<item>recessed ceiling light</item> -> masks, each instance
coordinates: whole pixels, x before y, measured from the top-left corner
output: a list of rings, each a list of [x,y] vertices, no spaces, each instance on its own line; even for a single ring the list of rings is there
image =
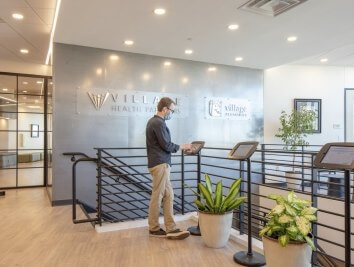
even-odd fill
[[[319,60],[321,61],[320,62],[324,63],[328,62],[328,59],[327,58],[323,58]]]
[[[189,55],[193,53],[193,50],[189,49],[187,49],[184,51],[186,52],[184,53]]]
[[[130,46],[134,44],[134,41],[130,40],[125,40],[124,43],[125,45]]]
[[[25,17],[21,14],[17,13],[13,13],[12,16],[12,17],[17,20],[21,20]]]
[[[26,49],[22,49],[19,51],[23,54],[28,54],[29,52],[30,51]]]
[[[241,61],[244,59],[241,57],[236,57],[235,60],[236,61],[240,62]]]
[[[295,42],[297,39],[297,37],[295,36],[289,36],[287,39],[288,42]]]
[[[44,83],[42,82],[44,81],[38,81],[35,83],[40,84]]]
[[[7,104],[11,103],[7,101],[6,104]]]
[[[166,10],[162,8],[156,8],[154,11],[155,14],[158,15],[164,15],[166,12]]]
[[[102,75],[103,70],[101,69],[103,68],[97,68],[96,71],[97,76],[98,75]]]
[[[113,53],[110,57],[111,60],[118,60],[119,58],[119,56],[114,54]]]
[[[50,85],[54,84],[52,83],[54,82],[50,82]]]
[[[147,81],[150,80],[151,77],[149,73],[144,73],[142,77],[143,79],[143,80]]]
[[[239,27],[240,26],[236,24],[232,24],[228,26],[228,29],[231,30],[237,30]]]
[[[26,85],[29,83],[25,81],[24,80],[23,84]]]
[[[7,88],[3,88],[2,91],[8,91],[8,89]]]
[[[171,62],[169,61],[165,61],[164,64],[164,66],[171,66]]]
[[[28,92],[24,90],[24,91],[21,92],[26,93]]]
[[[209,67],[208,70],[209,71],[211,72],[216,71],[216,67]]]
[[[188,84],[189,80],[187,77],[183,77],[182,79],[182,83],[186,84],[187,82]]]

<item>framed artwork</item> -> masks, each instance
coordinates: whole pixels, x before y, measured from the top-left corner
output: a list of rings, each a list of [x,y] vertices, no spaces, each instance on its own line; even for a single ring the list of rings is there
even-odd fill
[[[31,137],[34,138],[39,138],[39,125],[37,124],[31,124]]]
[[[316,118],[314,124],[314,129],[313,133],[321,133],[321,99],[294,99],[294,107],[297,112],[303,108],[304,108],[308,110],[311,110],[315,112]]]

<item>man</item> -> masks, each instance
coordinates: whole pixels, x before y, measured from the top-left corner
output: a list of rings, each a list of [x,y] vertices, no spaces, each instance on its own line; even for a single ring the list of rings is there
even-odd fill
[[[178,145],[171,142],[170,132],[165,122],[165,121],[170,119],[175,109],[175,102],[166,96],[159,101],[157,108],[157,114],[148,121],[146,129],[146,138],[148,162],[149,171],[152,176],[153,185],[149,208],[149,231],[151,236],[160,237],[166,237],[170,239],[183,239],[189,237],[189,232],[179,230],[176,226],[173,214],[173,203],[174,195],[170,180],[171,160],[171,153],[176,153],[179,149],[184,150],[191,150],[193,145],[189,144]],[[161,202],[163,207],[164,220],[166,231],[160,228],[159,221],[159,217]]]

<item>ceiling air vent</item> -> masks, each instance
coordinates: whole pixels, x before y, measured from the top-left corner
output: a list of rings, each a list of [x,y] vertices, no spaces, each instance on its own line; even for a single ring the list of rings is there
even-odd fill
[[[307,1],[308,0],[250,0],[246,2],[246,3],[239,7],[239,9],[243,10],[264,15],[273,16],[273,17],[278,15],[289,10],[294,7]]]

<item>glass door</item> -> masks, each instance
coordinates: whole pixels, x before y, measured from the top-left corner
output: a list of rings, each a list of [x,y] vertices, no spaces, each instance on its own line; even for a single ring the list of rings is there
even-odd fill
[[[0,188],[15,188],[39,186],[46,186],[48,178],[48,114],[50,109],[48,109],[48,83],[52,82],[49,77],[15,74],[0,74]]]
[[[345,141],[348,142],[354,142],[354,89],[345,89],[345,128],[344,126],[345,132]]]

